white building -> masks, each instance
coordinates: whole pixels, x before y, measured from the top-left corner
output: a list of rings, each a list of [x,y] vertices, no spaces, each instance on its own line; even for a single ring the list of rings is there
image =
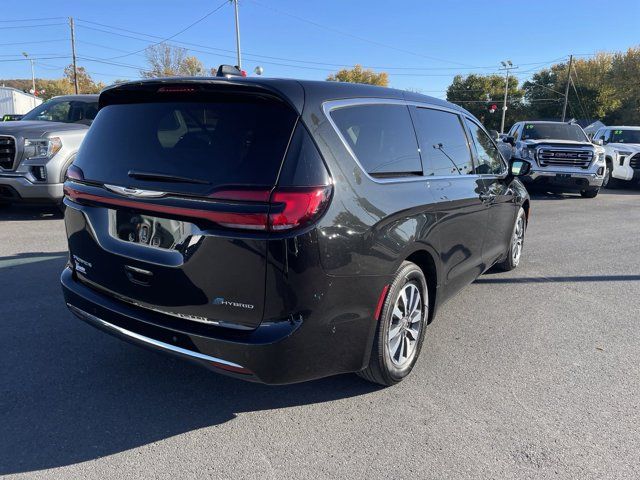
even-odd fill
[[[0,89],[0,120],[4,114],[24,114],[31,110],[42,103],[42,99],[28,93],[25,93],[16,89],[2,86]]]

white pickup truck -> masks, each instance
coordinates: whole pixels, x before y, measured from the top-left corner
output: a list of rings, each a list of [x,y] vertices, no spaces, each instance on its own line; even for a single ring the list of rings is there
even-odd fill
[[[603,187],[611,187],[620,181],[632,181],[636,182],[640,181],[640,127],[636,126],[612,126],[600,128],[595,134],[593,138],[594,143],[604,146],[605,150],[606,171],[603,183]]]

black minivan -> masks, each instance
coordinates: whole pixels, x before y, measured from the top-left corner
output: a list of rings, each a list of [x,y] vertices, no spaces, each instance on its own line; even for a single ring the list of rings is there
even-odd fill
[[[69,309],[84,321],[131,342],[184,357],[239,378],[273,384],[291,383],[352,371],[383,386],[397,383],[411,371],[421,350],[426,327],[440,305],[492,266],[513,270],[520,260],[529,212],[528,192],[516,177],[526,173],[530,165],[521,159],[507,164],[483,127],[465,110],[441,100],[394,89],[332,82],[237,78],[173,78],[131,82],[108,88],[100,94],[100,109],[65,182],[65,219],[70,255],[60,280]]]

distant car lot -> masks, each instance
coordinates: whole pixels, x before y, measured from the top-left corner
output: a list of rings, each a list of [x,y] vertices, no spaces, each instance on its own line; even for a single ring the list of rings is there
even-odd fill
[[[25,478],[181,477],[185,475],[236,478],[387,478],[391,476],[421,478],[635,478],[640,470],[640,418],[637,411],[640,394],[640,321],[640,255],[636,254],[640,221],[640,188],[605,191],[589,202],[575,195],[536,195],[522,264],[514,273],[487,273],[444,307],[427,332],[423,353],[412,374],[401,385],[381,390],[349,375],[285,387],[269,387],[228,379],[184,362],[143,350],[102,334],[72,317],[63,304],[57,277],[67,259],[64,226],[57,210],[14,208],[0,210],[0,290],[2,294],[0,360],[3,369],[0,400],[0,473]]]

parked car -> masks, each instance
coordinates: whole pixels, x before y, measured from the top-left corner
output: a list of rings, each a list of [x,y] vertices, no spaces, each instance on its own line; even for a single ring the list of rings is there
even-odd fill
[[[138,81],[107,88],[100,96],[100,110],[65,181],[65,217],[70,259],[60,278],[67,306],[81,319],[109,333],[144,346],[185,357],[232,376],[272,384],[297,382],[345,372],[359,372],[365,379],[384,385],[399,383],[412,369],[420,352],[427,324],[441,305],[493,265],[508,271],[519,265],[530,208],[528,193],[515,176],[526,174],[529,164],[519,160],[508,166],[484,128],[469,112],[442,100],[387,88],[341,83],[231,77],[223,79],[171,79]]]
[[[98,95],[73,95],[55,97],[25,114],[20,121],[4,122],[0,123],[0,204],[29,202],[61,204],[63,193],[63,181],[67,169],[74,159],[81,143],[98,110]]]
[[[605,152],[606,170],[603,187],[612,186],[619,181],[631,181],[636,182],[640,181],[640,127],[636,126],[612,126],[599,129],[594,135],[593,140],[597,145],[604,145]]]
[[[6,114],[2,116],[2,121],[17,121],[21,120],[24,115],[18,114]]]
[[[541,121],[524,121],[515,123],[504,140],[512,146],[512,154],[514,158],[526,160],[532,163],[531,171],[521,179],[527,186],[540,187],[546,190],[565,192],[579,192],[583,197],[590,198],[596,197],[603,182],[605,172],[604,151],[602,147],[592,144],[579,125],[572,123]]]

